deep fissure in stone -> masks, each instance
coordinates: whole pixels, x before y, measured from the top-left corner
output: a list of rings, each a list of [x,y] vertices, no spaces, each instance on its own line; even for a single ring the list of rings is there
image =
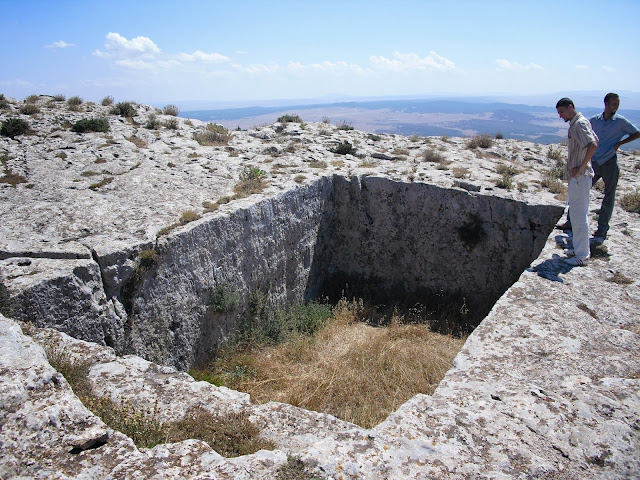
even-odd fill
[[[126,343],[120,353],[135,353],[158,363],[169,363],[183,370],[206,359],[214,349],[231,337],[250,310],[250,296],[263,291],[267,308],[277,309],[291,303],[326,297],[335,299],[344,294],[364,298],[377,305],[390,308],[395,305],[409,309],[419,304],[426,311],[447,312],[447,321],[435,322],[436,329],[449,333],[470,332],[487,314],[495,302],[539,253],[564,209],[550,205],[532,205],[517,201],[421,183],[405,183],[378,177],[343,177],[335,175],[201,223],[159,245],[156,266],[137,284],[125,333]],[[232,286],[239,297],[235,311],[222,314],[210,308],[213,289],[220,284]]]

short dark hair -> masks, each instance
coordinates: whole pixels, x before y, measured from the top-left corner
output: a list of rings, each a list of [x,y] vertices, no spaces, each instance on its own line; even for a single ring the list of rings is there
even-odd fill
[[[604,103],[606,104],[612,99],[618,99],[619,101],[619,95],[615,93],[608,93],[604,98]]]
[[[569,107],[570,105],[575,107],[575,105],[573,101],[569,98],[565,97],[559,100],[556,105],[556,108],[563,107]]]

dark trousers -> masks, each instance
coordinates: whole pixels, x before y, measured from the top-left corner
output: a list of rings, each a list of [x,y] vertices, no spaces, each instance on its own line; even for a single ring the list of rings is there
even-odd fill
[[[617,160],[617,154],[605,162],[601,165],[592,162],[592,166],[595,174],[592,180],[592,186],[602,177],[605,186],[604,191],[604,198],[602,202],[598,220],[598,233],[605,233],[610,229],[609,224],[613,211],[615,200],[615,194],[618,182],[620,169]],[[570,223],[570,212],[567,213],[567,223]]]

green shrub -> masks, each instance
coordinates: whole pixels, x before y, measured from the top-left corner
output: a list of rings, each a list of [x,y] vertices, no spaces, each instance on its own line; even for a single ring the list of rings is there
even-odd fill
[[[375,141],[379,141],[381,140],[381,136],[374,134],[368,134],[367,137],[370,140]]]
[[[277,122],[282,123],[303,123],[303,121],[299,115],[295,114],[294,115],[288,114],[284,114],[286,115],[280,116],[277,120]]]
[[[495,135],[495,138],[498,139],[503,139],[504,137],[502,133],[501,132],[497,132]]]
[[[494,144],[493,140],[490,136],[486,135],[476,135],[472,137],[467,141],[467,148],[470,149],[482,148],[484,149],[489,148]]]
[[[78,96],[71,96],[67,101],[67,105],[70,107],[76,107],[82,104],[83,102],[82,98]]]
[[[179,128],[179,123],[177,119],[175,118],[169,118],[164,124],[164,125],[167,129],[176,130]]]
[[[36,105],[32,103],[25,103],[20,109],[20,113],[27,115],[31,115],[35,114],[40,113],[40,108]]]
[[[136,110],[132,102],[119,102],[114,106],[113,106],[110,112],[113,114],[119,115],[126,118],[131,118],[137,114]]]
[[[266,172],[255,166],[246,166],[240,174],[240,180],[234,187],[234,191],[236,194],[234,198],[244,198],[254,194],[262,192],[266,188],[266,184],[264,180]]]
[[[559,148],[555,149],[552,145],[549,145],[547,152],[547,157],[550,159],[558,160],[562,160],[563,157],[561,152]]]
[[[9,103],[4,96],[4,94],[0,94],[0,109],[8,109],[9,107]]]
[[[543,174],[541,182],[541,186],[548,189],[550,193],[559,194],[563,194],[567,192],[567,188],[565,184],[559,179],[558,179],[556,174],[553,170],[549,170]]]
[[[109,106],[113,104],[114,100],[113,96],[105,96],[101,101],[101,105],[104,106]]]
[[[349,123],[345,121],[344,121],[336,126],[338,130],[342,130],[349,131],[354,130],[354,127]]]
[[[65,95],[61,94],[57,94],[53,96],[52,99],[55,102],[64,102],[66,99]]]
[[[512,177],[520,173],[520,172],[515,166],[502,163],[496,167],[496,172],[501,175],[505,177]]]
[[[209,303],[213,311],[220,314],[228,314],[233,312],[238,307],[239,295],[233,287],[226,283],[221,283],[212,289]]]
[[[329,151],[336,154],[345,155],[349,154],[354,155],[356,154],[357,150],[351,143],[345,140],[334,148],[330,148]]]
[[[16,136],[23,135],[30,132],[30,128],[28,123],[26,121],[19,118],[10,118],[1,123],[0,129],[0,135],[8,137],[13,139]]]
[[[105,118],[102,117],[98,118],[83,119],[79,120],[71,127],[72,131],[77,133],[94,132],[108,132],[110,128],[109,121]]]
[[[33,104],[38,102],[41,96],[33,94],[35,95],[30,95],[25,98],[25,103]]]
[[[503,174],[501,178],[496,181],[495,183],[498,188],[501,188],[509,190],[513,187],[513,183],[511,175]]]
[[[216,124],[209,123],[206,127],[205,131],[197,133],[194,133],[193,137],[199,144],[204,146],[225,145],[231,140],[232,136],[224,126]]]
[[[161,122],[156,118],[158,117],[154,114],[150,114],[148,117],[147,123],[145,124],[145,128],[149,129],[154,130],[158,129],[161,125]]]
[[[165,115],[177,116],[179,112],[179,108],[176,106],[171,104],[164,107],[163,106],[162,113]]]

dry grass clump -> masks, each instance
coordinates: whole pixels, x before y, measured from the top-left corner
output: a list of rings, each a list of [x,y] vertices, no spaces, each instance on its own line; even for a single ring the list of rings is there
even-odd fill
[[[444,161],[445,160],[445,156],[443,154],[436,150],[432,149],[428,149],[422,154],[424,162],[440,163]]]
[[[233,137],[225,127],[221,125],[209,123],[204,131],[198,133],[194,133],[193,138],[201,145],[205,146],[226,145]]]
[[[148,144],[147,143],[147,142],[140,138],[135,135],[133,135],[125,138],[127,140],[133,143],[136,147],[141,148],[146,148]]]
[[[468,149],[484,148],[483,149],[489,148],[493,145],[494,141],[490,136],[486,135],[475,135],[468,140],[466,145]]]
[[[233,352],[222,356],[209,367],[209,377],[224,381],[226,386],[249,393],[254,400],[260,402],[275,401],[287,403],[315,411],[328,413],[369,429],[378,424],[405,402],[418,393],[432,393],[450,366],[452,360],[464,343],[464,339],[437,334],[424,324],[403,324],[402,319],[395,316],[388,327],[373,327],[362,322],[364,313],[363,302],[348,302],[343,299],[333,310],[331,320],[314,336],[292,335],[278,345],[256,347]]]
[[[191,407],[180,421],[168,422],[159,421],[159,412],[157,407],[141,407],[123,398],[118,403],[107,397],[100,397],[94,394],[89,377],[89,363],[73,362],[71,356],[58,345],[51,345],[46,348],[47,356],[51,365],[63,375],[80,401],[109,427],[130,437],[139,448],[150,448],[158,444],[179,442],[188,439],[198,439],[206,442],[216,451],[227,458],[250,454],[262,449],[275,449],[275,444],[260,438],[258,428],[249,421],[247,414],[237,413],[214,415],[202,407]]]
[[[266,188],[266,184],[264,180],[266,172],[255,166],[246,166],[240,174],[240,181],[234,186],[235,198],[244,198],[256,193],[260,193]]]
[[[40,108],[34,103],[26,103],[19,109],[20,113],[27,115],[32,115],[40,113]]]
[[[634,213],[640,213],[640,189],[636,188],[635,192],[628,193],[623,195],[620,199],[620,204],[623,209],[629,212]]]
[[[162,114],[167,115],[173,116],[177,116],[179,112],[179,108],[175,105],[171,104],[170,105],[166,105],[162,110]]]

